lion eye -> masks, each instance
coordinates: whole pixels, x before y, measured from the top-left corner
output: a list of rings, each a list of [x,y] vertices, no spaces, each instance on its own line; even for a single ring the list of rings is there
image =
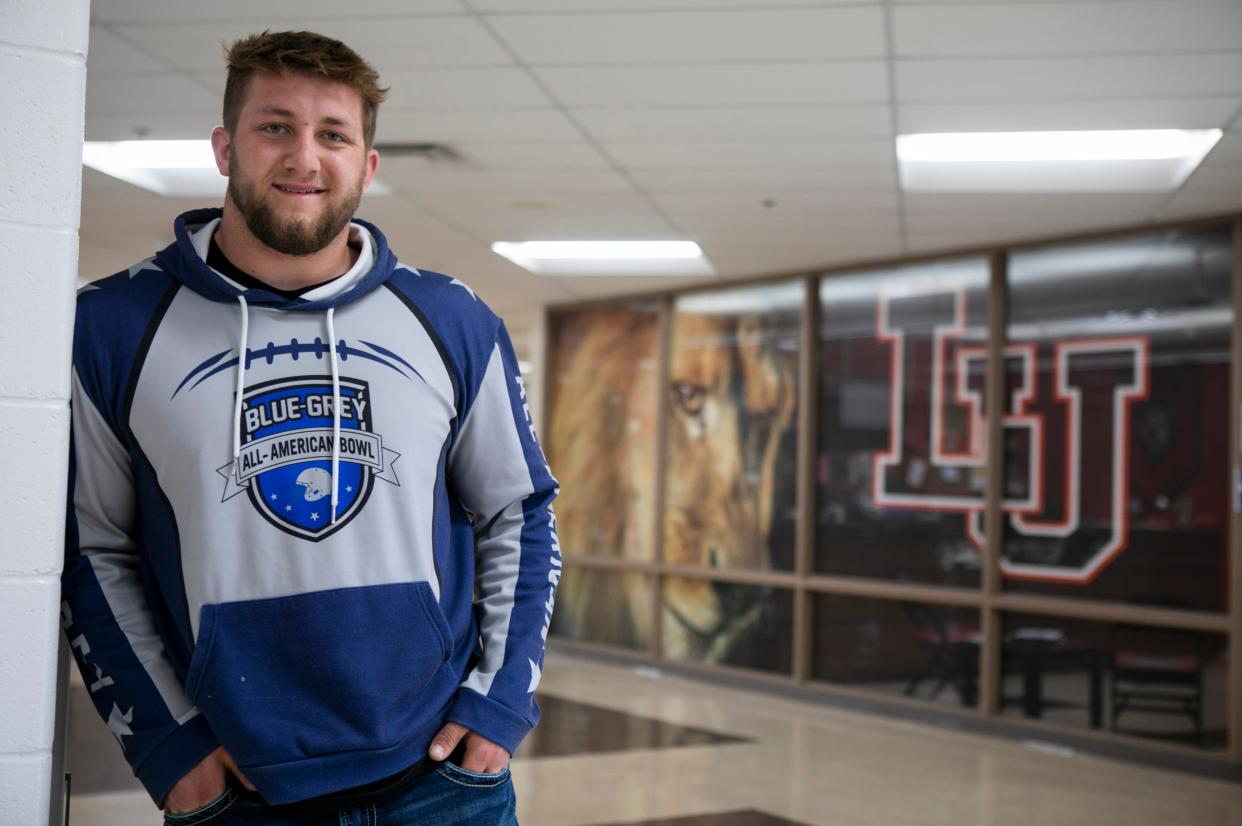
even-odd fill
[[[691,416],[698,416],[702,411],[706,396],[706,388],[698,384],[683,381],[673,383],[672,388],[673,401],[680,410]]]

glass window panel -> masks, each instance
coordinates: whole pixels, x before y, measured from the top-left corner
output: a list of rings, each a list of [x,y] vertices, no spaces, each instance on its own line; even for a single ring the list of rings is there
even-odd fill
[[[649,644],[654,605],[654,583],[648,575],[589,569],[570,564],[566,566],[557,590],[551,633],[572,640],[605,644],[646,651]]]
[[[790,673],[792,666],[792,592],[784,589],[692,578],[664,578],[661,593],[662,604],[661,639],[663,656],[672,659],[719,665],[730,665],[765,671]]]
[[[659,321],[657,308],[649,305],[580,311],[555,316],[553,323],[550,378],[552,382],[547,447],[549,463],[562,488],[556,503],[560,544],[567,555],[592,555],[646,561],[654,561],[655,429],[659,406],[657,383]]]
[[[668,423],[664,559],[669,564],[727,568],[792,570],[795,515],[795,465],[797,410],[797,373],[804,288],[800,281],[767,286],[683,295],[676,299],[670,346],[670,384],[665,394]]]
[[[1232,240],[1227,230],[1182,230],[1018,253],[1010,260],[1006,478],[1014,500],[1026,498],[1026,504],[1006,508],[1003,573],[1009,590],[1220,611],[1227,606],[1228,449],[1230,381]]]
[[[1019,718],[1036,719],[1082,728],[1111,729],[1119,733],[1208,749],[1220,749],[1226,746],[1226,638],[1222,635],[1044,616],[1014,614],[1003,616],[1002,679],[1003,715]]]
[[[979,613],[974,609],[905,601],[884,600],[833,595],[812,596],[814,642],[812,672],[814,679],[863,687],[879,692],[968,707],[977,706],[980,639]]]
[[[825,279],[821,282],[820,367],[815,570],[826,573],[958,585],[978,585],[980,578],[980,554],[968,530],[969,517],[984,505],[986,441],[982,407],[986,358],[988,265],[984,258],[941,262]]]

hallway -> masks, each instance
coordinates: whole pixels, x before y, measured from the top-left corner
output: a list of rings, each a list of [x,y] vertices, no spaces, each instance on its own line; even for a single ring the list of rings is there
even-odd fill
[[[1123,824],[1130,826],[1242,826],[1242,785],[1158,770],[1042,747],[854,713],[611,665],[549,653],[540,694],[544,719],[512,764],[518,795],[520,821],[527,826],[1027,826]],[[74,679],[70,718],[69,764],[74,776],[70,823],[76,826],[141,826],[162,821],[121,760],[110,735],[89,709],[81,683]]]

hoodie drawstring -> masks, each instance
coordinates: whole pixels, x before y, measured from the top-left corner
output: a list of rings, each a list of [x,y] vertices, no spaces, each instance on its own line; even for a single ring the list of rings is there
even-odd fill
[[[339,492],[338,479],[340,461],[341,399],[339,375],[339,367],[334,322],[334,308],[329,307],[326,314],[329,356],[331,371],[333,398],[333,422],[331,476],[331,524],[336,524]],[[235,478],[241,447],[241,434],[244,379],[248,354],[248,305],[243,295],[237,295],[241,317],[241,330],[238,348],[238,361],[233,422],[233,460]]]
[[[241,330],[238,348],[239,355],[236,381],[233,429],[233,451],[234,477],[237,478],[237,463],[239,458],[241,445],[241,430],[244,387],[244,375],[248,350],[248,305],[243,295],[237,295],[241,317]]]
[[[333,425],[331,479],[332,486],[331,499],[331,524],[335,524],[337,520],[338,490],[338,479],[340,444],[341,399],[339,377],[339,370],[334,322],[334,307],[328,307],[326,317],[328,333],[333,395]]]

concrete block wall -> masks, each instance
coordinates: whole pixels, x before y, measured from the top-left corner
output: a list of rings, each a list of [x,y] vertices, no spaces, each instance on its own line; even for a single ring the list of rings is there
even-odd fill
[[[89,1],[85,0],[0,0],[0,166],[0,437],[0,658],[0,824],[44,824],[59,806],[52,806],[60,595],[69,428],[68,383],[76,278]]]

